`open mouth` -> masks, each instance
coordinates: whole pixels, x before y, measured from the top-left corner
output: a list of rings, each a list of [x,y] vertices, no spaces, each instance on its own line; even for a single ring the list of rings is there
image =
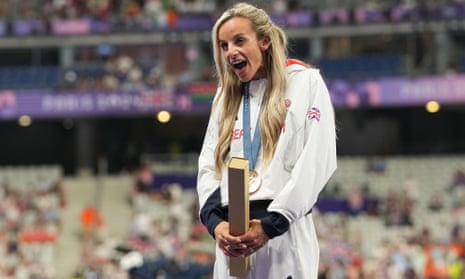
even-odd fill
[[[238,62],[232,63],[233,68],[239,70],[245,67],[247,63],[246,61],[240,61],[242,62]]]

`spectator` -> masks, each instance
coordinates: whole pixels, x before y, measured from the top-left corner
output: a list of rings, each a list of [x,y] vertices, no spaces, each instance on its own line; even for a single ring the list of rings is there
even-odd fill
[[[428,205],[428,209],[432,212],[437,212],[441,211],[444,207],[444,201],[443,197],[440,192],[435,191],[429,198]]]
[[[132,191],[130,197],[130,202],[135,209],[143,207],[151,200],[154,192],[153,185],[155,178],[154,172],[150,163],[142,163],[138,168],[135,173],[135,179]]]
[[[403,195],[399,195],[396,191],[389,191],[384,203],[384,208],[385,226],[413,226],[413,221],[411,216],[413,205],[410,200]]]
[[[347,198],[348,206],[348,211],[349,215],[353,216],[357,216],[362,213],[363,213],[364,210],[364,206],[365,198],[362,191],[359,189],[353,189],[353,190],[349,192],[349,194]]]
[[[386,170],[387,164],[386,160],[384,158],[378,157],[372,157],[367,160],[366,172],[367,171],[368,173],[372,172],[378,174],[384,174]]]
[[[104,219],[99,209],[95,206],[91,204],[88,204],[81,210],[80,215],[80,220],[82,232],[82,239],[84,244],[88,243],[91,241],[95,240],[95,238],[101,231],[105,224]]]
[[[449,187],[450,192],[454,193],[458,188],[465,188],[465,171],[461,170],[462,169],[457,169],[454,173],[452,177],[452,180]]]
[[[406,198],[410,200],[412,203],[416,203],[419,195],[418,190],[418,183],[417,178],[410,174],[410,175],[407,176],[404,181],[404,191]]]

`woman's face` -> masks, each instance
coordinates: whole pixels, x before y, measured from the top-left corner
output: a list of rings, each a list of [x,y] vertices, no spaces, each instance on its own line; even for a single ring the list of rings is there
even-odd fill
[[[266,73],[263,56],[263,52],[268,49],[270,44],[268,36],[258,41],[256,34],[252,28],[251,20],[241,17],[233,17],[222,24],[218,31],[218,44],[227,63],[243,83],[254,79],[258,79],[266,77]]]

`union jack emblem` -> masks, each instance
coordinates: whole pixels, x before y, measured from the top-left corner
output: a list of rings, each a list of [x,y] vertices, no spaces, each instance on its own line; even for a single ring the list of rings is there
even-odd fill
[[[316,119],[318,122],[320,119],[320,110],[318,108],[314,107],[313,106],[309,112],[308,111],[307,118],[310,119]]]

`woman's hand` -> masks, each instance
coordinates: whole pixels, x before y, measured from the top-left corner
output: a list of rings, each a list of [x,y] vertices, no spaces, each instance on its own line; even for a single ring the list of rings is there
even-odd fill
[[[265,246],[269,239],[265,233],[261,224],[261,220],[254,219],[249,222],[249,230],[245,234],[240,237],[241,243],[246,246],[243,250],[243,256],[247,256],[252,254],[262,247]]]
[[[241,242],[241,238],[237,236],[234,236],[229,233],[229,223],[225,221],[218,223],[214,230],[215,239],[219,247],[223,252],[226,256],[236,257],[243,256],[247,251],[247,246]]]

